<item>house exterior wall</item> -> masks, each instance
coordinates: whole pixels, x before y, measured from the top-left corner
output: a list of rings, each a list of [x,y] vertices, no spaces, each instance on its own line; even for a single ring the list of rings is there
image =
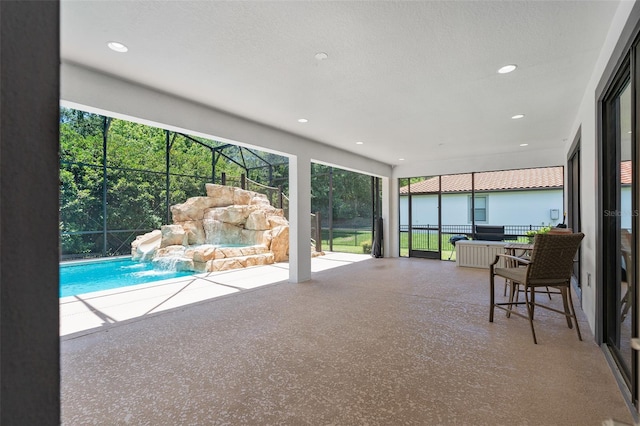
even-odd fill
[[[625,186],[621,188],[621,208],[619,213],[621,222],[621,228],[631,231],[631,227],[632,217],[639,213],[632,210],[632,203],[631,186]]]
[[[486,196],[487,204],[487,221],[477,221],[475,222],[490,225],[556,225],[562,222],[563,202],[563,189],[547,189],[543,190],[484,192],[475,193],[477,197]],[[471,193],[456,193],[454,194],[442,194],[442,225],[461,225],[472,224],[469,215]],[[437,225],[437,206],[438,200],[436,195],[413,195],[412,200],[412,213],[413,225]],[[408,225],[408,196],[400,196],[401,225]],[[550,209],[557,209],[559,213],[559,220],[552,220],[550,216]]]

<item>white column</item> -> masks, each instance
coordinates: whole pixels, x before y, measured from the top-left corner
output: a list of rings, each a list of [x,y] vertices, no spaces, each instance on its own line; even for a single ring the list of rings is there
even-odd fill
[[[400,241],[399,231],[399,205],[398,182],[398,178],[382,178],[382,206],[383,216],[385,219],[383,224],[384,230],[384,257],[398,257]]]
[[[311,211],[311,160],[305,154],[289,157],[289,221],[290,225],[289,250],[289,281],[295,283],[311,280],[311,221],[310,217]]]

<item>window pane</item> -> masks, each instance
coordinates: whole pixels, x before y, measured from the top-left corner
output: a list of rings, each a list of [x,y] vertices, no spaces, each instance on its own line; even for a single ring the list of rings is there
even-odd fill
[[[487,218],[485,209],[480,209],[476,208],[475,211],[475,218],[476,222],[486,222]]]

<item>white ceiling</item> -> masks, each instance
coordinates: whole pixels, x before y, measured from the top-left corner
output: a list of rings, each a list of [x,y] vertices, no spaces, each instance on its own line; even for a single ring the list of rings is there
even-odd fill
[[[61,1],[61,58],[189,99],[390,164],[465,156],[501,154],[553,148],[565,144],[616,8],[618,1],[309,1]],[[113,40],[126,44],[130,51],[124,54],[110,51],[105,44]],[[503,75],[497,73],[498,67],[517,63],[517,71]],[[329,57],[321,62],[314,56],[324,51]],[[514,121],[510,117],[521,112],[526,118]],[[297,123],[298,118],[308,118],[308,124]]]

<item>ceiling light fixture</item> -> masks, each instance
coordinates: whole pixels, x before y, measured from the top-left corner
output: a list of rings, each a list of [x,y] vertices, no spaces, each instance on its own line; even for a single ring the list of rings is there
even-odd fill
[[[399,161],[403,161],[406,159],[402,158],[399,158]]]
[[[301,118],[297,120],[300,123],[307,123],[308,121],[308,120],[304,118]]]
[[[107,43],[107,46],[112,50],[116,52],[123,53],[127,52],[128,51],[128,47],[121,43],[113,41]]]
[[[510,65],[506,65],[500,68],[497,72],[501,74],[505,74],[509,73],[513,71],[517,68],[517,65],[511,64]]]
[[[523,114],[517,114],[513,116],[512,115],[511,119],[519,119],[524,118],[525,115]]]
[[[328,58],[328,54],[324,52],[319,52],[315,54],[315,59],[319,61],[322,61],[327,59]]]
[[[528,146],[528,144],[527,143],[523,143],[518,146],[523,147]]]
[[[362,145],[365,143],[361,141],[357,141],[356,144],[358,145]]]

